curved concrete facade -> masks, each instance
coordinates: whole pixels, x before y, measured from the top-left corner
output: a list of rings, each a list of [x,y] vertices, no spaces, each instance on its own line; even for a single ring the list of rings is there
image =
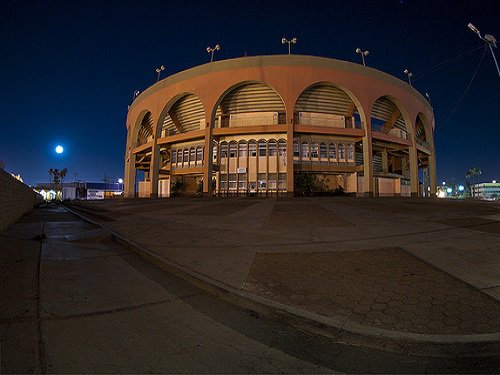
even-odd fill
[[[403,81],[380,71],[357,64],[319,57],[292,55],[248,57],[209,63],[173,75],[151,86],[137,97],[130,107],[127,118],[127,140],[125,160],[125,196],[167,196],[180,190],[189,193],[202,192],[206,194],[293,193],[300,175],[313,174],[328,191],[342,186],[344,191],[366,196],[403,195],[434,195],[436,187],[434,132],[434,115],[431,107],[422,95]],[[136,182],[136,170],[144,170],[144,181]],[[425,182],[419,184],[419,174]]]

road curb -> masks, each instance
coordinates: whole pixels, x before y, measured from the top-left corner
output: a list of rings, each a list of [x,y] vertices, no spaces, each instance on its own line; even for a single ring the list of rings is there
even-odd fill
[[[327,337],[337,343],[345,343],[346,345],[363,346],[411,355],[419,355],[437,357],[483,357],[500,355],[500,333],[465,335],[453,335],[423,334],[407,332],[395,331],[359,324],[340,316],[329,317],[305,310],[276,302],[228,285],[192,270],[161,255],[135,242],[105,225],[88,218],[77,211],[80,207],[70,207],[63,205],[66,209],[84,220],[107,230],[112,234],[113,238],[143,258],[151,262],[160,268],[214,295],[223,300],[253,311],[275,320],[279,320],[310,333]],[[85,213],[109,220],[109,216],[86,209]]]

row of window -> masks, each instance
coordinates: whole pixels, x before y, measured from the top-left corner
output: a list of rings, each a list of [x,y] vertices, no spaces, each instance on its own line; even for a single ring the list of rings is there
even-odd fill
[[[213,161],[217,162],[219,154],[221,159],[232,158],[258,157],[273,157],[286,155],[286,140],[261,140],[257,141],[221,142],[218,146],[214,144],[213,153]],[[338,162],[354,162],[355,157],[354,144],[350,143],[346,144],[342,143],[314,143],[294,141],[293,148],[294,161],[308,162],[313,161],[337,163]],[[203,146],[187,148],[172,151],[172,166],[182,168],[199,166],[203,166],[204,150]]]
[[[263,140],[258,141],[252,140],[250,141],[229,142],[222,141],[219,146],[220,152],[220,158],[251,157],[257,157],[255,156],[264,157],[268,156],[270,157],[278,155],[286,155],[286,140],[271,140],[267,141]],[[217,160],[217,147],[214,145],[214,161]]]
[[[262,191],[270,191],[285,190],[287,189],[286,180],[286,173],[258,173],[255,180],[249,182],[247,173],[222,173],[219,175],[218,188],[219,191],[247,191],[251,192]]]
[[[340,162],[354,162],[355,158],[354,144],[350,143],[346,144],[342,143],[314,143],[294,141],[293,148],[294,161],[301,161],[303,162],[314,161],[335,163]]]
[[[204,151],[204,146],[196,146],[198,147],[184,148],[186,149],[173,150],[171,159],[172,167],[176,168],[183,168],[194,167],[203,165]]]

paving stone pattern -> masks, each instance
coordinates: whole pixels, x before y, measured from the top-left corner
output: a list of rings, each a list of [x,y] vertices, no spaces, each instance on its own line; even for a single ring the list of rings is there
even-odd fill
[[[500,304],[491,297],[431,266],[398,248],[384,248],[380,249],[347,252],[285,253],[257,253],[254,260],[244,288],[248,291],[285,304],[295,306],[327,316],[340,315],[362,324],[387,329],[406,332],[438,334],[475,334],[500,332]]]

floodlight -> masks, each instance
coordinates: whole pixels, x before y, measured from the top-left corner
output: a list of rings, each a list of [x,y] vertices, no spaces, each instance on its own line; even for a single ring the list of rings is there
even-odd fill
[[[478,30],[472,23],[469,23],[468,26],[469,29],[474,32],[478,34],[480,34],[479,28]]]

